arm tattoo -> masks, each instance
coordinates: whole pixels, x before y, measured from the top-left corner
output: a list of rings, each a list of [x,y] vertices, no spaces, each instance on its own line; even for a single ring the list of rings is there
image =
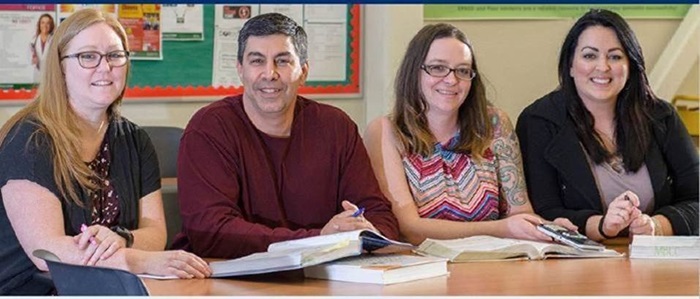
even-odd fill
[[[501,128],[496,128],[496,133],[492,145],[496,158],[497,174],[502,195],[510,206],[520,206],[526,204],[528,200],[527,192],[523,172],[521,155],[518,141],[512,125],[509,119],[502,111],[498,110],[495,116],[497,120],[495,125]]]

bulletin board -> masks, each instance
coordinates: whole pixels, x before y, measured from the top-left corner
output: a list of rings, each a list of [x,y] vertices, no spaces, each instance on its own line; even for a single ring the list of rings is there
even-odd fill
[[[214,53],[214,19],[215,9],[213,4],[204,4],[204,41],[163,41],[163,60],[132,60],[132,67],[125,96],[125,101],[181,100],[218,97],[241,93],[243,90],[241,86],[233,87],[212,87],[212,61]],[[360,86],[360,5],[348,5],[347,22],[347,42],[346,73],[345,80],[337,81],[307,81],[299,90],[299,94],[310,95],[319,95],[331,97],[354,97],[359,96],[361,91]],[[0,101],[28,100],[34,97],[36,88],[11,89],[0,89]],[[313,48],[314,44],[309,44],[309,49]]]

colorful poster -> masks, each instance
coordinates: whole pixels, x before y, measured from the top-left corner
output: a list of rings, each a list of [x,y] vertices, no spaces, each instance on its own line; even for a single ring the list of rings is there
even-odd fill
[[[510,5],[487,5],[464,4],[460,5],[424,5],[423,12],[424,20],[455,20],[478,19],[574,19],[579,17],[592,8],[602,8],[614,11],[618,13],[626,19],[680,19],[684,17],[689,9],[691,5],[640,5],[636,4],[624,5],[518,5],[514,4]]]
[[[41,67],[52,38],[55,27],[56,9],[55,5],[0,4],[0,89],[6,89],[10,88],[17,89],[31,89],[40,79]]]
[[[162,60],[163,56],[162,53],[161,22],[161,15],[160,4],[121,4],[119,7],[119,21],[124,27],[127,35],[132,59],[153,60]]]
[[[187,41],[190,40],[204,40],[204,16],[202,4],[162,4],[161,9],[161,28],[163,40]]]
[[[94,8],[110,14],[117,18],[117,4],[57,4],[58,18],[58,23],[62,22],[62,21],[73,13],[81,9],[91,7],[89,8]]]

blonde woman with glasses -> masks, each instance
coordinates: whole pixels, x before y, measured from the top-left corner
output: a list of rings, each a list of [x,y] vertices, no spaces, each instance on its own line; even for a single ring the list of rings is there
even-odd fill
[[[140,274],[174,275],[185,278],[210,276],[210,268],[201,258],[183,251],[163,251],[166,239],[164,216],[161,199],[159,168],[154,148],[145,132],[119,114],[118,108],[121,103],[130,66],[126,34],[115,18],[92,9],[83,9],[70,16],[57,28],[46,57],[45,70],[35,99],[6,122],[0,130],[0,244],[0,295],[40,295],[52,293],[52,286],[40,279],[38,273],[48,270],[45,262],[31,255],[35,249],[45,249],[54,253],[65,263],[119,268]]]
[[[471,43],[460,30],[449,24],[426,25],[410,42],[395,81],[396,102],[391,115],[374,120],[367,129],[365,141],[375,173],[385,194],[393,202],[393,211],[398,219],[402,237],[417,245],[426,238],[449,239],[480,235],[537,240],[552,240],[535,228],[543,220],[534,214],[526,192],[518,143],[510,121],[505,113],[493,106],[487,101]],[[575,229],[570,222],[557,219],[558,224]]]

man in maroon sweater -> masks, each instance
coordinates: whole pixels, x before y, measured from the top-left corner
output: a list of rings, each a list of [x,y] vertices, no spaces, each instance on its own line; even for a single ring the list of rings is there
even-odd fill
[[[398,238],[398,225],[389,203],[381,192],[356,126],[348,116],[339,109],[301,97],[296,93],[308,75],[307,40],[305,31],[288,17],[275,13],[256,16],[248,21],[240,31],[237,70],[244,87],[244,94],[222,99],[199,110],[189,122],[181,141],[178,163],[178,193],[184,230],[176,238],[173,247],[191,251],[203,257],[234,258],[266,250],[270,243],[292,239],[359,229],[373,229],[392,239]],[[364,217],[351,217],[358,207],[364,208]]]

